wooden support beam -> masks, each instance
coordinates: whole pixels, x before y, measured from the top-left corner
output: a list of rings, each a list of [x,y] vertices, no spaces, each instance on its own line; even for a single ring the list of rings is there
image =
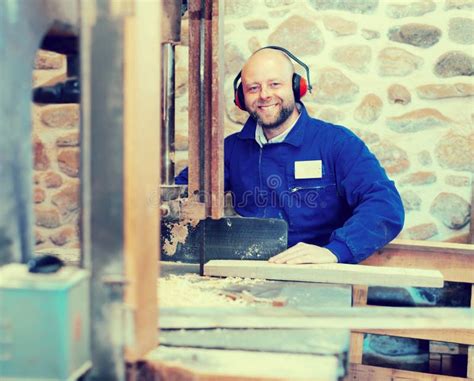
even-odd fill
[[[474,345],[474,322],[471,329],[461,330],[452,329],[448,330],[436,330],[430,329],[418,330],[402,329],[388,330],[366,329],[362,331],[358,330],[354,330],[354,332],[361,332],[358,334],[368,333],[380,335],[385,335],[419,339],[440,341],[452,343],[458,343],[468,345]]]
[[[471,209],[470,224],[469,229],[470,227],[469,239],[468,243],[474,244],[474,208],[472,207],[474,204],[474,175],[472,175],[471,178]]]
[[[352,332],[350,340],[350,350],[349,359],[350,363],[362,364],[363,350],[364,333]],[[352,306],[362,306],[367,304],[368,292],[368,286],[353,286],[352,290],[353,294]]]
[[[206,205],[206,216],[210,215],[210,208],[212,192],[211,185],[211,170],[217,163],[212,163],[211,156],[214,142],[212,138],[212,104],[213,102],[212,97],[213,93],[212,88],[212,52],[213,48],[212,43],[212,0],[203,0],[201,3],[201,36],[200,41],[201,67],[200,71],[201,91],[199,95],[201,104],[200,117],[202,121],[200,138],[203,144],[204,150],[199,157],[199,161],[202,170],[203,180],[200,190],[205,192],[203,201]]]
[[[160,17],[161,11],[159,2],[149,2],[139,1],[134,3],[134,15],[125,19],[124,42],[124,61],[125,65],[124,98],[124,239],[125,270],[127,283],[125,291],[125,302],[131,314],[132,327],[128,327],[128,340],[126,350],[126,359],[131,362],[137,361],[157,345],[156,331],[157,311],[157,287],[159,248],[159,208],[160,162],[160,122],[161,70],[160,52],[161,48]]]
[[[474,268],[474,245],[450,243],[438,242],[427,242],[404,240],[394,240],[394,241],[362,262],[361,265],[373,266],[396,267],[411,269],[430,269],[439,270],[443,275],[445,281],[449,281],[470,283],[474,283],[474,271],[468,271],[466,270]]]
[[[224,5],[222,0],[212,1],[206,0],[206,3],[213,3],[208,5],[211,9],[211,15],[212,19],[210,28],[211,30],[211,54],[211,118],[208,149],[210,158],[209,163],[209,192],[210,196],[209,205],[209,216],[214,219],[222,218],[224,213],[224,112],[225,108],[223,87],[224,81],[224,57],[223,34]]]
[[[396,250],[402,249],[422,252],[437,253],[441,254],[446,253],[451,253],[463,255],[474,256],[474,247],[469,244],[443,242],[425,241],[411,240],[395,239],[382,249],[381,248],[380,252]]]
[[[368,286],[364,285],[357,285],[352,287],[352,306],[360,306],[365,305],[367,304],[368,296]]]
[[[467,377],[470,379],[474,379],[474,346],[472,345],[470,345],[468,349],[467,368]]]
[[[225,107],[223,89],[224,78],[223,41],[223,0],[214,1],[210,0],[189,0],[189,16],[190,20],[189,35],[189,130],[188,134],[189,148],[189,196],[197,195],[197,201],[206,204],[206,215],[216,219],[222,218],[224,206],[224,179],[223,150],[224,130],[223,117]]]
[[[474,209],[473,204],[474,206],[474,174],[471,178],[471,209],[470,232],[470,238],[469,242],[474,246]],[[467,368],[467,377],[473,379],[474,379],[474,342],[468,347]],[[471,308],[474,308],[474,283],[471,287],[471,297],[470,304]],[[472,271],[472,266],[471,269]]]
[[[394,240],[394,241],[364,261],[362,265],[375,266],[390,266],[414,269],[435,269],[441,271],[446,281],[452,281],[474,283],[474,271],[467,271],[474,267],[474,245],[438,242],[428,242],[404,240]],[[445,330],[437,330],[425,329],[421,330],[411,329],[397,329],[381,330],[373,329],[355,330],[352,337],[359,337],[365,333],[441,341],[464,344],[474,344],[474,320],[468,330],[453,329]],[[354,341],[351,347],[351,360],[361,360],[362,344]],[[473,354],[468,359],[468,370],[473,368],[474,361]],[[373,378],[351,378],[351,380],[364,380]],[[365,305],[366,301],[359,301],[356,305]],[[414,378],[418,380],[431,380],[431,378]],[[471,370],[470,377],[474,378],[474,370]],[[378,373],[375,377],[382,377],[382,374]],[[357,364],[362,361],[352,361]],[[457,379],[455,378],[447,378],[446,380]],[[471,307],[474,304],[471,300]]]
[[[467,369],[467,377],[473,379],[474,379],[474,342],[469,343],[471,344],[468,348]],[[474,309],[474,285],[471,285],[471,299],[470,303],[471,309]],[[474,326],[473,328],[470,332],[474,337]],[[473,184],[473,188],[474,190],[474,186]]]
[[[264,261],[224,260],[211,260],[205,266],[204,271],[205,275],[214,276],[233,276],[266,279],[300,281],[324,283],[389,286],[443,287],[443,276],[438,270],[429,270],[363,266],[358,265],[338,264],[299,265],[275,264]]]
[[[188,189],[190,197],[201,190],[201,179],[203,175],[203,169],[199,160],[201,156],[200,133],[201,119],[203,116],[201,113],[202,104],[201,106],[201,52],[200,48],[201,26],[201,17],[202,7],[201,0],[189,0],[188,4],[189,20],[189,50],[188,73],[189,79],[188,90],[189,94],[188,119],[188,154],[189,170]]]
[[[198,194],[198,201],[206,204],[206,215],[218,220],[223,216],[224,200],[223,138],[224,134],[223,116],[225,107],[223,89],[224,78],[223,51],[223,0],[214,1],[210,0],[189,0],[189,9],[190,24],[189,33],[189,131],[188,135],[189,145],[189,195]]]
[[[125,380],[124,348],[125,344],[124,297],[126,282],[124,251],[124,186],[124,28],[125,10],[118,1],[113,8],[111,2],[103,1],[79,2],[81,13],[80,52],[81,66],[81,246],[83,253],[83,266],[91,271],[90,287],[91,291],[91,357],[93,366],[88,376],[91,380],[119,380]]]
[[[343,381],[465,381],[467,380],[464,378],[440,375],[395,369],[356,364],[350,364],[349,374]]]

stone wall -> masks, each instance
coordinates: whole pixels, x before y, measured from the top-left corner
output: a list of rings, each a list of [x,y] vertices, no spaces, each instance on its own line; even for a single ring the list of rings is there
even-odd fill
[[[78,230],[79,202],[79,104],[69,104],[46,105],[32,103],[34,165],[34,186],[35,236],[37,249],[59,246],[66,247],[79,247]],[[33,87],[50,85],[66,79],[66,61],[65,56],[51,52],[39,51],[36,58],[33,74]]]
[[[232,82],[247,57],[258,48],[268,45],[280,45],[290,50],[310,66],[314,91],[303,99],[310,114],[321,119],[348,127],[360,136],[379,159],[401,192],[407,213],[406,225],[402,234],[404,238],[468,242],[472,178],[474,164],[474,0],[352,0],[225,0],[225,93],[226,99],[225,122],[226,135],[240,130],[248,115],[233,106]],[[187,57],[186,38],[182,38],[184,46],[177,47],[177,126],[177,170],[186,165],[187,94]],[[183,21],[182,36],[187,34],[187,21]]]
[[[232,82],[247,57],[258,48],[272,44],[288,48],[310,66],[314,91],[303,99],[311,114],[321,119],[348,127],[362,137],[379,159],[401,192],[407,212],[406,226],[402,234],[406,238],[468,242],[472,179],[474,168],[474,0],[344,0],[225,0],[225,93],[226,97],[225,126],[226,135],[240,130],[248,115],[233,106]],[[33,105],[33,120],[35,163],[35,183],[36,239],[38,247],[61,246],[78,247],[77,225],[78,215],[79,109],[77,105]],[[182,45],[176,47],[176,160],[177,172],[187,165],[188,53],[187,44],[188,22],[185,18],[182,25]],[[66,69],[64,56],[39,51],[33,75],[34,86],[64,80]]]

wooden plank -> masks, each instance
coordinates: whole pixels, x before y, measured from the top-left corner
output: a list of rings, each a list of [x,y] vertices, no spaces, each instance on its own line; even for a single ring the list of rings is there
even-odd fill
[[[379,252],[372,255],[360,264],[370,266],[402,267],[408,269],[424,269],[439,270],[443,275],[445,281],[474,283],[474,271],[467,271],[465,270],[474,268],[474,255],[470,255],[473,248],[468,249],[462,249],[465,251],[447,250],[446,252],[438,251],[424,251],[419,247],[415,249],[393,248],[388,247]],[[449,244],[449,246],[456,245],[462,244]],[[461,245],[464,247],[470,246],[468,245]]]
[[[358,330],[375,329],[405,329],[409,327],[413,329],[471,329],[474,321],[474,310],[467,308],[439,308],[433,307],[403,308],[374,307],[369,309],[365,307],[342,308],[326,308],[310,309],[282,307],[277,308],[273,307],[182,307],[178,308],[160,308],[160,325],[161,329],[200,328],[285,328],[291,329],[300,328],[338,328]]]
[[[470,256],[474,256],[474,246],[470,244],[453,243],[445,242],[426,241],[410,240],[396,239],[392,241],[382,249],[380,251],[385,252],[383,251],[391,252],[389,251],[400,250],[415,251],[424,252],[444,254],[457,254]]]
[[[466,381],[466,379],[464,378],[425,373],[410,371],[379,367],[357,364],[350,364],[349,375],[346,379],[346,381],[400,381],[407,381],[411,380],[416,381]]]
[[[474,379],[474,346],[470,345],[468,349],[467,368],[467,377],[470,379]]]
[[[300,281],[324,283],[377,285],[382,286],[392,286],[443,287],[443,275],[437,270],[419,270],[399,268],[386,268],[344,264],[317,264],[298,265],[276,264],[263,261],[229,260],[211,260],[204,267],[204,274],[211,276],[232,276],[265,279]]]
[[[355,363],[362,364],[363,350],[364,333],[352,332],[351,335],[350,352],[349,359],[350,363]],[[358,285],[352,287],[352,292],[353,296],[352,305],[355,306],[363,306],[367,304],[368,292],[368,286],[356,286]]]
[[[185,347],[232,350],[245,350],[284,353],[291,353],[345,356],[349,348],[349,330],[311,329],[280,329],[276,330],[268,329],[242,329],[185,330],[161,330],[160,335],[160,344],[170,347]]]
[[[455,329],[443,330],[434,330],[430,329],[416,330],[411,330],[407,329],[403,330],[372,330],[353,330],[357,332],[369,333],[373,334],[394,336],[412,338],[427,340],[432,340],[469,345],[474,345],[474,329],[457,330]]]
[[[124,115],[125,119],[124,140],[124,168],[125,172],[124,197],[124,245],[126,278],[128,283],[125,292],[125,302],[132,312],[133,325],[132,332],[126,332],[128,339],[126,350],[126,359],[132,362],[138,360],[157,345],[157,336],[149,333],[156,332],[157,310],[157,289],[159,242],[159,210],[156,203],[150,203],[150,196],[159,195],[160,173],[160,114],[159,109],[161,90],[160,83],[161,63],[160,58],[161,40],[159,24],[161,11],[159,2],[139,2],[134,3],[134,16],[126,19],[124,36],[125,40],[124,53],[125,70]]]
[[[341,374],[338,359],[334,356],[299,355],[278,353],[255,352],[251,351],[219,350],[184,348],[172,348],[161,346],[148,354],[146,360],[148,364],[152,363],[157,372],[162,376],[158,379],[177,379],[164,376],[160,371],[173,366],[175,369],[188,370],[190,378],[183,377],[179,379],[192,380],[246,380],[250,379],[277,380],[305,380],[336,381]]]
[[[165,362],[153,360],[149,360],[140,367],[138,376],[135,377],[134,380],[168,380],[191,381],[281,381],[281,379],[270,377],[246,377],[240,376],[219,374],[219,375],[198,373],[172,362]]]

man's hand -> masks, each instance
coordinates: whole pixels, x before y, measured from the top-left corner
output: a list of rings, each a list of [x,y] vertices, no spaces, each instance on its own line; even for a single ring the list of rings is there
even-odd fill
[[[300,242],[294,246],[279,254],[269,259],[269,262],[279,264],[308,264],[337,263],[338,261],[337,257],[329,250],[325,248],[310,244]]]

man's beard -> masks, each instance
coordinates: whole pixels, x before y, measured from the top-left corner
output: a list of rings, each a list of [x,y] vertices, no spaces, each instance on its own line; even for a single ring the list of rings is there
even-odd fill
[[[295,103],[287,105],[283,105],[281,110],[274,122],[266,123],[261,119],[256,111],[251,111],[250,114],[253,119],[264,129],[274,129],[278,128],[282,124],[290,117],[294,110]]]

